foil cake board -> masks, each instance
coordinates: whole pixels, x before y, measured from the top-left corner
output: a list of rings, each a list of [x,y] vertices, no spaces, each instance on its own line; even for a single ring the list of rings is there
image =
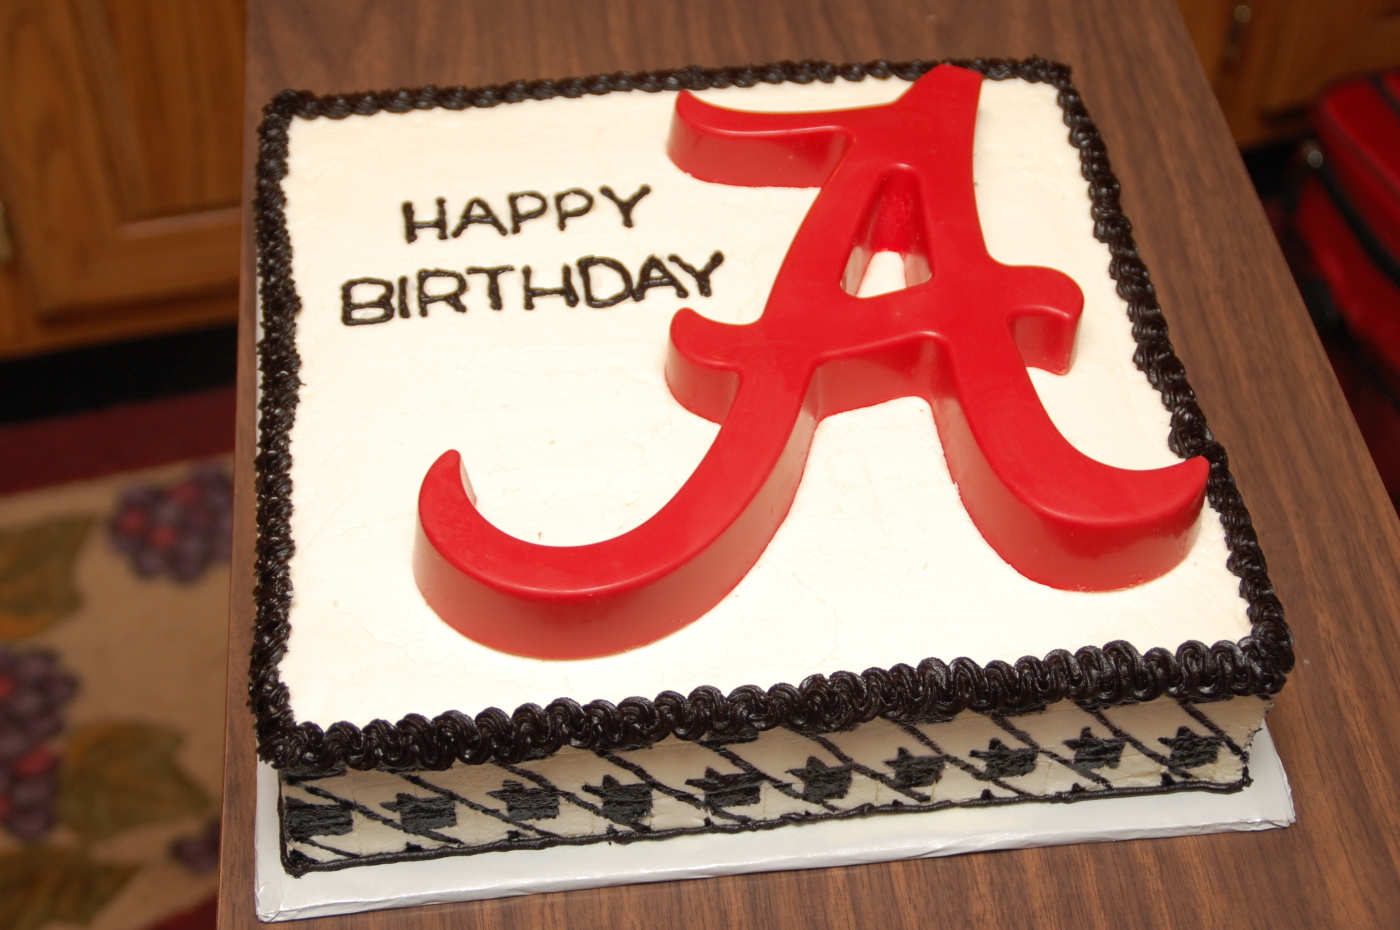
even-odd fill
[[[1266,726],[1257,733],[1250,749],[1251,786],[1231,795],[1191,792],[1067,803],[1032,803],[820,822],[746,834],[681,836],[657,842],[506,851],[415,862],[369,865],[291,877],[281,867],[277,802],[279,790],[277,771],[263,762],[258,765],[255,839],[257,916],[264,921],[294,920],[383,909],[648,882],[694,879],[755,872],[833,867],[1003,849],[1226,832],[1256,831],[1286,827],[1296,819],[1287,778]]]

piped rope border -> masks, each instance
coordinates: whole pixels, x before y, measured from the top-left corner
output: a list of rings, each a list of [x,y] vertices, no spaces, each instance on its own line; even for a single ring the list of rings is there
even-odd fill
[[[1062,700],[1108,706],[1162,697],[1201,701],[1278,692],[1294,664],[1293,643],[1244,502],[1229,471],[1227,454],[1211,433],[1171,343],[1156,295],[1120,205],[1120,190],[1102,140],[1063,64],[1036,59],[951,61],[996,81],[1015,78],[1054,86],[1090,192],[1096,238],[1108,245],[1117,292],[1127,302],[1137,347],[1134,358],[1171,412],[1170,448],[1183,458],[1202,455],[1211,463],[1206,496],[1223,521],[1230,554],[1226,564],[1239,579],[1253,629],[1240,642],[1185,642],[1173,653],[1158,647],[1142,655],[1126,641],[981,666],[966,658],[808,677],[801,685],[743,686],[726,695],[712,686],[613,703],[559,698],[545,707],[526,703],[510,714],[494,707],[472,717],[453,710],[431,719],[412,714],[395,723],[377,719],[361,728],[343,721],[326,728],[295,720],[278,669],[289,635],[292,488],[289,437],[298,401],[300,359],[295,344],[295,318],[301,306],[291,273],[292,250],[284,212],[290,119],[332,118],[440,107],[455,110],[561,97],[571,98],[627,91],[655,92],[874,78],[917,79],[940,62],[843,64],[783,62],[756,67],[621,73],[558,81],[542,80],[472,88],[424,88],[324,97],[284,90],[264,109],[255,208],[263,334],[259,347],[261,386],[257,497],[256,615],[249,687],[260,757],[279,768],[305,772],[349,768],[442,769],[455,763],[514,762],[547,755],[565,747],[613,749],[675,738],[727,737],[783,725],[820,732],[836,731],[880,717],[898,721],[945,719],[965,710],[1010,715]]]

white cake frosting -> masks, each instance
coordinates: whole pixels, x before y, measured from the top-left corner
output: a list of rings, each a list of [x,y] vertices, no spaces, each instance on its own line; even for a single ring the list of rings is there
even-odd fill
[[[552,545],[580,544],[618,535],[654,514],[688,477],[718,430],[673,400],[661,373],[670,318],[683,305],[726,323],[756,320],[787,247],[816,191],[710,185],[680,172],[664,153],[675,95],[633,93],[583,100],[530,101],[462,114],[443,110],[292,122],[285,194],[300,312],[296,336],[303,384],[291,438],[293,487],[291,636],[280,669],[297,720],[321,724],[543,703],[561,695],[586,700],[800,680],[810,674],[966,656],[983,663],[1126,639],[1140,649],[1241,638],[1250,630],[1217,515],[1207,507],[1187,560],[1160,579],[1121,592],[1087,593],[1050,589],[1020,576],[980,538],[948,475],[929,409],[922,400],[905,399],[829,418],[820,426],[793,509],[758,564],[731,594],[704,618],[650,646],[604,658],[552,662],[505,655],[468,640],[436,617],[417,591],[410,561],[419,481],[435,458],[452,447],[461,451],[484,516],[515,536]],[[1000,262],[1054,267],[1076,280],[1086,297],[1073,366],[1064,377],[1031,370],[1033,382],[1057,427],[1082,451],[1114,466],[1149,469],[1178,461],[1166,446],[1169,418],[1158,394],[1134,366],[1131,327],[1108,272],[1108,249],[1093,238],[1087,191],[1052,86],[986,81],[978,111],[974,159],[978,206],[989,251]],[[503,310],[489,310],[484,276],[472,275],[464,315],[434,302],[426,315],[354,327],[341,322],[341,285],[362,276],[393,280],[421,269],[530,264],[538,286],[558,286],[561,265],[589,255],[611,256],[636,271],[648,255],[676,255],[698,267],[717,249],[725,254],[707,298],[672,264],[691,294],[683,301],[665,287],[601,310],[546,296],[524,311],[519,274],[502,275]],[[472,197],[482,197],[509,223],[506,195],[526,190],[552,195],[575,187],[590,190],[597,203],[560,232],[553,212],[505,238],[482,224],[441,242],[431,228],[406,242],[400,204],[411,200],[422,220],[446,197],[450,224]],[[833,109],[887,103],[909,86],[899,80],[705,91],[711,102],[742,109]],[[860,292],[867,296],[900,286],[896,263],[876,260]],[[598,189],[605,184],[624,197],[649,184],[628,228]]]

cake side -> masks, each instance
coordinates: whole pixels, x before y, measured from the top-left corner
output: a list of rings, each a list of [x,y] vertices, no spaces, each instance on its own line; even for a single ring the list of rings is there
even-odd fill
[[[651,746],[593,750],[566,748],[547,758],[433,770],[280,773],[282,867],[294,875],[388,863],[548,848],[552,846],[651,842],[685,836],[763,831],[847,819],[1033,803],[1062,803],[1187,792],[1233,793],[1249,786],[1251,745],[1269,704],[1266,698],[1245,697],[1201,705],[1164,698],[1142,704],[1101,708],[1064,702],[1025,714],[999,715],[965,711],[950,720],[874,720],[849,730],[827,734],[783,728],[686,742],[670,738]]]
[[[1114,257],[1111,270],[1134,318],[1138,360],[1172,411],[1171,447],[1180,454],[1203,454],[1212,461],[1210,500],[1225,526],[1233,571],[1240,577],[1254,627],[1250,637],[1209,647],[1189,642],[1173,653],[1155,649],[1142,658],[1126,643],[1021,661],[1016,664],[930,661],[919,666],[811,679],[800,687],[742,688],[725,698],[715,689],[698,689],[688,699],[670,692],[654,702],[629,699],[616,708],[601,701],[584,708],[569,700],[520,709],[513,720],[497,710],[476,717],[448,713],[434,723],[409,717],[396,727],[377,722],[362,729],[337,723],[326,734],[313,724],[295,725],[275,664],[286,641],[289,478],[287,441],[298,382],[292,316],[297,300],[286,255],[287,229],[277,221],[281,203],[280,172],[285,172],[285,130],[290,114],[342,116],[351,112],[339,102],[284,96],[269,114],[259,185],[265,318],[264,367],[264,454],[260,460],[261,591],[254,694],[264,755],[284,764],[315,759],[365,765],[424,762],[401,754],[420,752],[427,731],[441,737],[429,751],[438,766],[456,756],[478,761],[573,743],[613,745],[658,739],[672,731],[693,738],[717,728],[783,724],[836,728],[879,715],[955,712],[965,706],[1009,710],[1065,698],[1114,702],[1155,697],[1165,690],[1179,697],[1273,692],[1291,663],[1288,636],[1221,449],[1211,439],[1173,355],[1126,225],[1116,207],[1116,188],[1099,143],[1063,69],[1040,62],[980,65],[991,76],[1046,81],[1056,86],[1090,186],[1099,236]],[[689,71],[668,77],[677,86],[709,87],[758,80],[758,73]],[[496,92],[458,90],[431,97],[436,104],[452,108],[501,100]],[[812,66],[768,70],[769,77],[833,79],[839,71]],[[413,107],[411,93],[362,101],[355,112]],[[859,77],[868,72],[846,68],[842,77]],[[525,92],[518,86],[504,91],[505,98]],[[904,69],[916,77],[927,64]]]

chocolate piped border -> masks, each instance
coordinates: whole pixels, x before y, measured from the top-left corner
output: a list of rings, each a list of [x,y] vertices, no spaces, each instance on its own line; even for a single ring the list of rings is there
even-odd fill
[[[280,92],[264,110],[255,206],[263,332],[259,348],[262,375],[257,466],[257,610],[251,659],[250,704],[255,713],[259,756],[279,768],[314,773],[342,764],[352,768],[443,769],[455,763],[514,762],[550,754],[563,747],[614,749],[676,738],[728,737],[782,725],[828,733],[881,717],[903,722],[945,719],[967,709],[1000,714],[1019,713],[1059,700],[1112,706],[1162,697],[1201,701],[1278,692],[1294,664],[1293,641],[1224,449],[1213,437],[1168,337],[1167,325],[1120,203],[1120,189],[1101,139],[1064,65],[1033,57],[1026,60],[979,59],[950,61],[997,81],[1015,78],[1054,86],[1089,186],[1096,238],[1109,245],[1111,274],[1128,306],[1137,348],[1133,357],[1171,412],[1170,448],[1184,459],[1201,454],[1211,463],[1206,495],[1227,531],[1228,567],[1238,578],[1252,624],[1251,634],[1236,642],[1185,642],[1173,653],[1159,647],[1142,654],[1125,641],[982,666],[963,658],[809,677],[799,685],[743,686],[725,695],[712,686],[613,703],[559,698],[545,707],[526,703],[510,714],[493,707],[472,717],[452,710],[430,720],[415,713],[395,723],[377,719],[361,728],[343,721],[326,728],[295,720],[278,669],[289,635],[292,487],[289,443],[300,387],[294,321],[301,306],[291,273],[292,249],[283,213],[290,119],[334,118],[440,107],[451,110],[628,91],[654,92],[895,77],[913,81],[941,62],[843,64],[783,62],[756,67],[621,73],[558,81],[542,80],[472,88],[422,88],[326,97],[295,91]]]

